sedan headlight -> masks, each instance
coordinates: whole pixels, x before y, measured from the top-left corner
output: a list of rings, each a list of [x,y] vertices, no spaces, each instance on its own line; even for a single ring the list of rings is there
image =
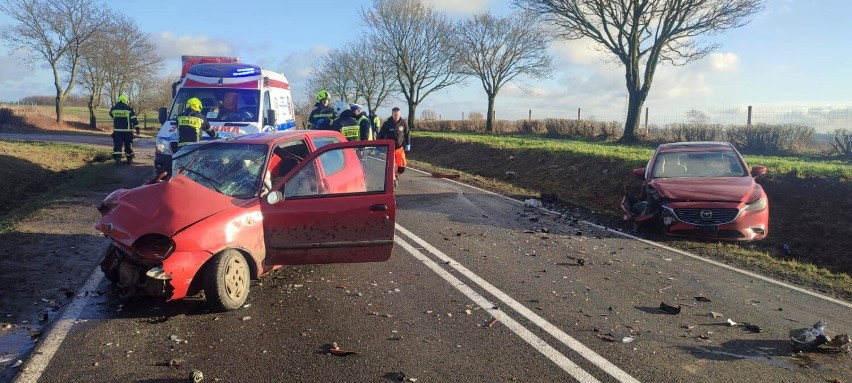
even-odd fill
[[[161,137],[157,137],[156,140],[156,153],[159,154],[172,155],[172,152],[170,146],[170,140]]]
[[[762,197],[760,198],[747,204],[746,208],[743,210],[748,211],[760,211],[766,209],[767,205],[768,205],[768,201],[766,197]]]

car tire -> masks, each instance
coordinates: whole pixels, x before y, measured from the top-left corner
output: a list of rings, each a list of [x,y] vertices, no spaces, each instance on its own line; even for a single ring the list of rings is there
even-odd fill
[[[225,250],[212,258],[206,270],[204,281],[204,291],[209,306],[218,311],[227,311],[234,310],[240,307],[246,302],[250,285],[250,272],[248,263],[243,255],[235,250]]]

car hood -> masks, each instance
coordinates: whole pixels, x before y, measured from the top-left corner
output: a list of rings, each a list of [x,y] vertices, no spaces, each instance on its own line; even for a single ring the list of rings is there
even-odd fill
[[[753,192],[756,185],[752,177],[716,177],[712,178],[676,178],[654,179],[649,184],[657,189],[661,197],[682,201],[708,201],[731,202],[746,202]]]
[[[142,235],[156,233],[171,237],[181,230],[208,217],[235,206],[236,199],[206,188],[186,177],[178,175],[166,182],[161,182],[132,189],[120,189],[108,196],[99,208],[103,215],[96,228],[110,237],[130,245]]]

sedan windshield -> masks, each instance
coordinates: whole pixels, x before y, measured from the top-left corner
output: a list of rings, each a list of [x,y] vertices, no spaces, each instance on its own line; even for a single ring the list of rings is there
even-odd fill
[[[709,151],[707,152],[682,152],[662,153],[657,156],[654,166],[653,173],[653,178],[680,178],[703,177],[741,177],[747,175],[744,167],[734,152]]]
[[[249,198],[257,195],[261,182],[261,176],[268,149],[266,145],[260,144],[242,144],[234,143],[215,142],[207,144],[186,145],[175,154],[173,161],[173,174],[183,175],[208,188],[235,198]]]

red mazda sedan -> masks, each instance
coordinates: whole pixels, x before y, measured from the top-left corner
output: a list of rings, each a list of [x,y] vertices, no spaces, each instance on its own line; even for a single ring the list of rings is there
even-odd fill
[[[644,180],[640,196],[626,195],[621,204],[625,220],[633,221],[638,227],[660,228],[667,234],[676,236],[699,237],[734,240],[761,240],[768,234],[769,212],[769,203],[763,188],[755,182],[755,177],[766,173],[766,166],[754,166],[750,170],[741,155],[729,142],[682,142],[665,144],[659,146],[645,168],[634,169],[634,174]]]
[[[295,130],[203,142],[185,146],[174,155],[172,178],[131,189],[120,189],[110,194],[98,207],[102,217],[95,227],[112,240],[101,263],[102,272],[127,296],[141,293],[173,300],[203,292],[209,304],[217,310],[233,310],[245,304],[251,281],[282,265],[367,262],[381,262],[390,258],[393,245],[395,214],[395,198],[393,194],[393,163],[388,154],[393,145],[391,140],[348,142],[339,132]]]

